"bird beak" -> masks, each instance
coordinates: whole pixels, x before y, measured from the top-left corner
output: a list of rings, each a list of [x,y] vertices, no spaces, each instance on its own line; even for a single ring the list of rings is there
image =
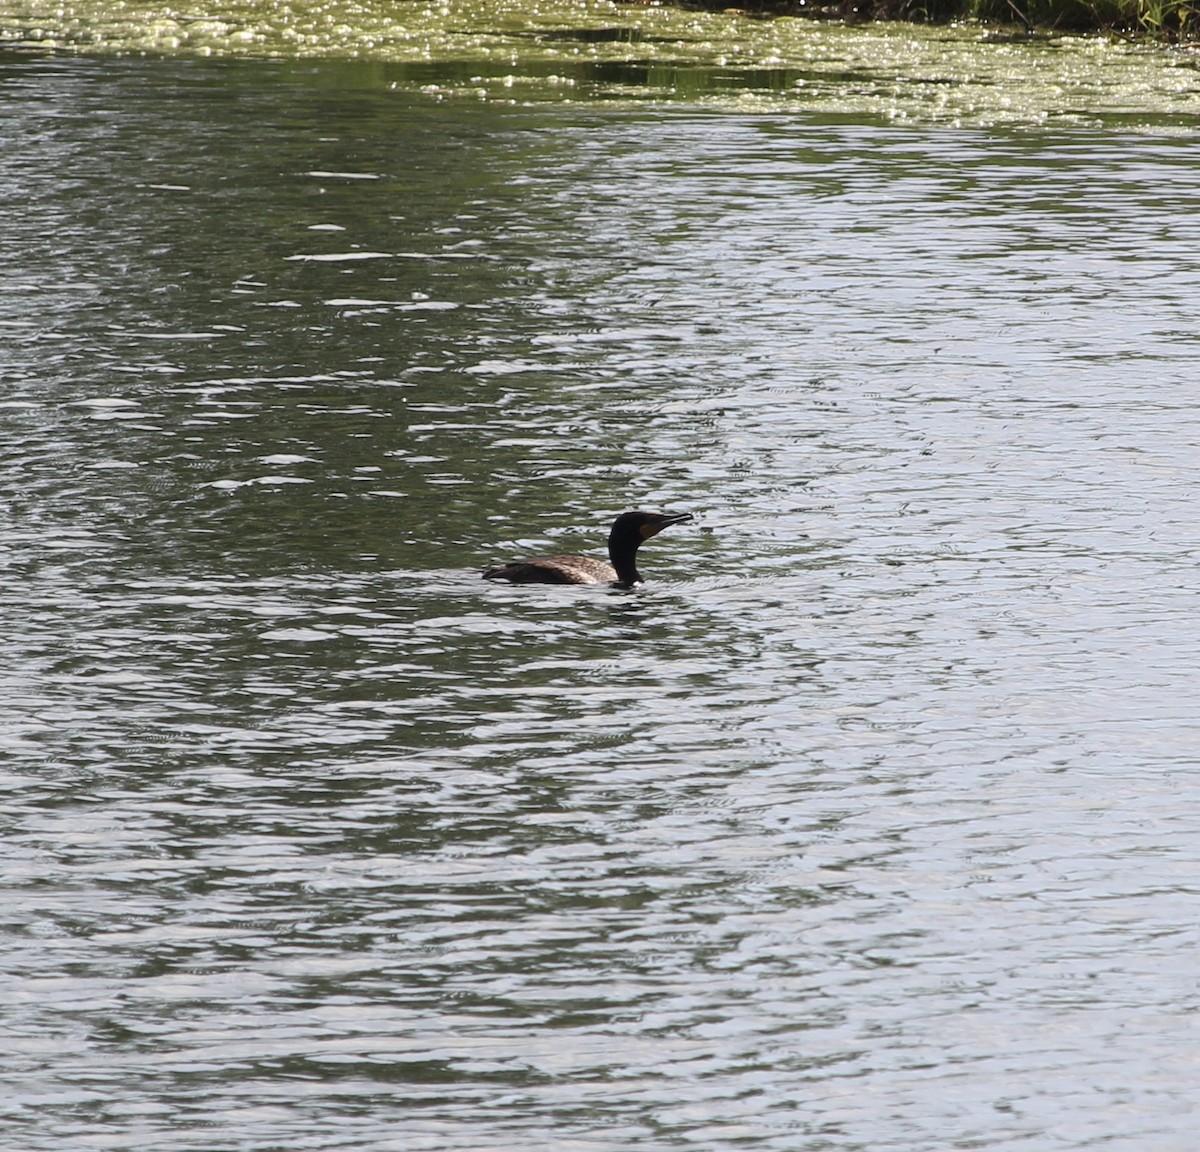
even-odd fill
[[[658,522],[644,525],[641,530],[642,539],[648,539],[657,534],[667,527],[678,523],[689,522],[695,518],[689,513],[663,516]]]

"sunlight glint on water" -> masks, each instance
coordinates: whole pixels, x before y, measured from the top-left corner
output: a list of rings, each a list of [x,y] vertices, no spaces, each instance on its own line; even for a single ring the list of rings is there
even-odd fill
[[[1194,325],[1200,258],[1182,242],[1200,207],[1200,178],[1187,142],[1163,137],[900,129],[875,122],[433,102],[375,88],[351,66],[20,59],[6,63],[0,131],[25,145],[0,158],[7,291],[1,297],[4,666],[0,671],[0,746],[5,754],[4,1123],[12,1147],[48,1149],[808,1149],[1183,1152],[1192,1142],[1197,708]],[[638,505],[698,514],[646,545],[644,590],[492,587],[477,570],[522,553],[598,549],[614,513]]]
[[[191,9],[132,0],[117,6],[102,0],[11,0],[0,17],[0,43],[30,50],[155,57],[319,60],[333,66],[341,84],[391,87],[429,99],[510,104],[542,103],[703,104],[726,111],[801,112],[888,119],[901,123],[969,125],[1109,125],[1119,129],[1191,133],[1200,110],[1195,53],[1109,35],[1081,36],[1054,27],[1032,38],[987,25],[936,26],[890,22],[852,24],[788,17],[764,19],[738,8],[706,13],[675,6],[569,0],[442,0],[438,3],[350,0],[287,4],[246,0]]]

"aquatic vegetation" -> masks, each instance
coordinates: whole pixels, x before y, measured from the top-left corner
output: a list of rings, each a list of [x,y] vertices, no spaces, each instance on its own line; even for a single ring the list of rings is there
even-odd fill
[[[829,0],[743,0],[740,10],[750,16],[802,16],[849,21],[884,20],[943,23],[973,21],[997,27],[1016,27],[1031,35],[1041,31],[1094,31],[1148,37],[1176,43],[1200,38],[1200,2],[1196,0]],[[730,11],[724,0],[699,0],[689,6],[709,10]]]
[[[1007,11],[1010,31],[974,24],[823,22],[788,16],[758,20],[740,10],[710,11],[597,0],[448,0],[398,4],[390,0],[323,0],[282,5],[261,0],[183,0],[175,5],[145,0],[10,0],[0,20],[0,47],[77,53],[371,62],[358,81],[425,93],[430,98],[519,103],[592,101],[706,104],[746,111],[801,110],[919,123],[986,124],[1101,123],[1115,117],[1123,126],[1154,125],[1183,130],[1200,111],[1195,55],[1061,30],[1050,34],[1011,34],[1013,11],[1040,22],[1046,0],[968,0],[975,15]],[[1117,4],[1143,5],[1142,23],[1169,30],[1180,25],[1183,0],[1055,0],[1077,14],[1090,6],[1097,22],[1117,24]],[[949,17],[953,0],[874,0],[894,15],[927,20]]]

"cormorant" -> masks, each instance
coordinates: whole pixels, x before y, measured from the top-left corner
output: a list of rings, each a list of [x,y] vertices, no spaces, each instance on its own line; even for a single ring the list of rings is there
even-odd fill
[[[692,514],[665,514],[642,511],[631,511],[618,516],[614,522],[608,540],[608,549],[611,565],[590,557],[578,555],[560,555],[534,558],[527,561],[511,563],[484,571],[483,579],[520,583],[589,584],[610,582],[619,587],[628,588],[641,584],[642,580],[636,566],[636,553],[642,543],[671,525],[694,520]]]

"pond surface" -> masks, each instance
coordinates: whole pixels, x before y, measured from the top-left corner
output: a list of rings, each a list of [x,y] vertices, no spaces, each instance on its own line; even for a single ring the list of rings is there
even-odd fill
[[[742,111],[813,111],[893,121],[979,126],[1084,124],[1194,132],[1200,112],[1200,55],[1098,37],[1045,34],[1032,38],[995,28],[920,26],[892,23],[846,27],[799,18],[756,19],[737,12],[706,13],[606,0],[334,0],[281,4],[271,0],[240,0],[164,5],[144,0],[10,0],[0,19],[0,45],[99,54],[366,61],[377,67],[358,70],[355,81],[475,103],[604,102],[703,105]]]
[[[1182,117],[1162,131],[900,125],[883,116],[610,103],[441,99],[399,83],[379,62],[146,59],[18,53],[1,58],[0,561],[0,747],[4,752],[3,1119],[8,1147],[42,1150],[850,1149],[866,1152],[1191,1152],[1194,1124],[1200,842],[1196,340],[1200,169]],[[478,569],[533,551],[599,550],[613,514],[638,505],[697,514],[644,548],[645,589],[494,587]]]

